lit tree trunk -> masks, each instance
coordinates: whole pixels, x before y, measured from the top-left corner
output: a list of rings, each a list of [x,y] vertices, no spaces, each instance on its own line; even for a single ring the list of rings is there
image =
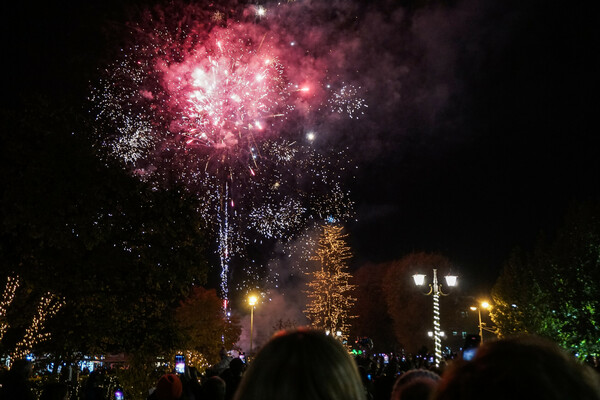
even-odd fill
[[[15,293],[19,285],[19,281],[18,277],[12,277],[8,276],[6,286],[1,299],[0,300],[0,340],[2,340],[4,334],[8,328],[8,324],[1,319],[5,319],[7,309],[10,305],[15,297]]]

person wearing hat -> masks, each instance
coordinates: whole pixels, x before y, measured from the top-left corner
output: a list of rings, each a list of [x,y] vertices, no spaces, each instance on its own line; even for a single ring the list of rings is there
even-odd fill
[[[177,375],[173,374],[166,374],[161,377],[158,381],[155,389],[152,393],[148,398],[148,400],[179,400],[182,398],[183,388],[182,383],[180,379]]]

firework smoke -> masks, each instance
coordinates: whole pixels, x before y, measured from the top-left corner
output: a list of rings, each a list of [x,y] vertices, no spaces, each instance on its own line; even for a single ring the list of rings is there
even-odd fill
[[[303,124],[324,111],[356,117],[356,111],[366,106],[358,98],[358,91],[344,83],[328,97],[325,71],[306,50],[298,46],[279,30],[256,22],[230,21],[213,11],[208,21],[191,24],[189,15],[209,17],[207,13],[185,6],[173,6],[174,10],[155,10],[135,26],[134,44],[124,50],[118,61],[111,65],[92,93],[103,148],[122,161],[140,178],[159,186],[183,185],[199,197],[199,210],[216,232],[221,272],[221,291],[224,299],[228,299],[231,258],[247,246],[253,232],[269,239],[290,239],[306,221],[323,220],[341,221],[352,216],[352,203],[340,183],[347,167],[343,152],[326,154],[312,147],[314,139],[303,138]]]

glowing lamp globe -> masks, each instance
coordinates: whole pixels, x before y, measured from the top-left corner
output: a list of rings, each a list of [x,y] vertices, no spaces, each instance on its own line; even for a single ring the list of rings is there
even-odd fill
[[[452,287],[456,286],[457,282],[457,276],[449,275],[445,277],[447,285],[451,287]]]
[[[420,286],[424,284],[425,276],[426,275],[420,274],[414,274],[413,277],[414,281],[417,286]]]
[[[248,298],[249,305],[254,306],[257,302],[257,297],[253,295]]]

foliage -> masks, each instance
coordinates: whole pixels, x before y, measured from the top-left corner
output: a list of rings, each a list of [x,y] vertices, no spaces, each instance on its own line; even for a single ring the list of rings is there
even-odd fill
[[[307,294],[309,302],[306,307],[305,313],[314,328],[333,333],[341,331],[341,340],[348,340],[349,320],[355,316],[350,315],[350,311],[356,299],[350,296],[356,286],[349,283],[351,276],[347,271],[347,261],[351,256],[350,249],[346,243],[347,234],[343,234],[343,227],[333,225],[324,225],[316,253],[311,259],[318,262],[318,268],[310,274],[312,279],[308,282]]]
[[[128,357],[126,368],[119,368],[115,370],[116,375],[119,385],[124,390],[125,398],[130,399],[146,400],[149,389],[155,386],[160,377],[169,371],[156,369],[156,358],[145,354],[133,354]]]
[[[398,345],[393,328],[393,321],[388,311],[388,307],[384,293],[383,287],[388,269],[391,264],[368,264],[360,268],[354,273],[353,282],[356,286],[355,294],[357,299],[353,311],[358,316],[353,322],[351,331],[354,337],[367,337],[373,340],[374,352],[386,352],[396,348]],[[381,329],[381,327],[391,327],[387,329]]]
[[[516,249],[504,267],[491,293],[494,306],[490,312],[491,317],[497,327],[499,337],[504,337],[512,334],[523,333],[534,333],[540,331],[542,322],[540,317],[543,313],[539,308],[546,308],[547,303],[543,299],[544,295],[535,276],[534,265]]]
[[[49,291],[62,297],[66,304],[47,326],[53,337],[36,350],[56,354],[67,361],[83,354],[101,354],[123,352],[158,354],[172,349],[178,344],[171,312],[192,284],[205,282],[207,265],[202,255],[205,245],[203,226],[196,212],[197,202],[177,186],[162,191],[127,175],[122,169],[101,161],[85,136],[91,130],[87,117],[75,109],[46,103],[42,100],[31,100],[20,112],[2,111],[5,127],[11,134],[2,136],[0,146],[0,177],[5,185],[0,208],[0,276],[19,275],[27,289],[26,295],[18,295],[12,308],[21,312],[7,315],[15,331],[22,331],[27,323],[18,315],[31,308],[31,299]],[[7,332],[4,339],[5,348],[13,347],[19,334]]]
[[[589,355],[600,354],[600,328],[598,314],[600,307],[600,214],[600,203],[587,203],[574,206],[569,212],[562,228],[551,243],[540,242],[533,253],[526,260],[513,258],[507,264],[493,289],[493,296],[496,306],[491,315],[503,336],[520,332],[531,332],[546,336],[558,342],[563,347],[584,358]]]
[[[214,364],[219,361],[219,352],[222,346],[232,348],[233,344],[238,341],[241,333],[241,327],[238,319],[234,316],[227,318],[224,315],[221,301],[218,297],[214,289],[207,290],[201,287],[195,287],[190,295],[182,301],[176,311],[175,317],[177,324],[177,328],[183,337],[182,348],[188,351],[200,352],[209,363]],[[222,337],[225,339],[223,344]]]

